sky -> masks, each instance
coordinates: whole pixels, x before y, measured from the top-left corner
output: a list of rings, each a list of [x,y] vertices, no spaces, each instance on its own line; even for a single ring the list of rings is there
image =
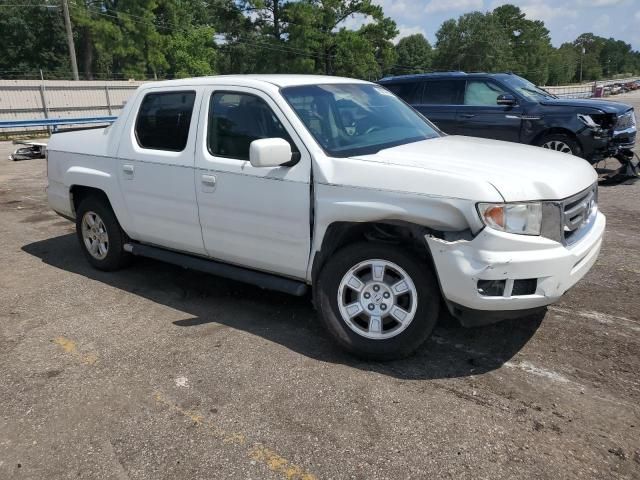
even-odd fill
[[[394,40],[416,33],[422,33],[431,43],[435,43],[435,33],[444,21],[471,11],[487,11],[506,3],[518,5],[530,19],[543,20],[550,34],[553,45],[557,47],[565,42],[572,41],[581,33],[590,32],[606,38],[611,37],[630,43],[635,50],[640,50],[640,0],[513,0],[509,1],[491,0],[373,0],[382,6],[386,15],[394,19],[401,34]],[[352,18],[345,22],[346,26],[356,28],[363,23],[361,18]]]

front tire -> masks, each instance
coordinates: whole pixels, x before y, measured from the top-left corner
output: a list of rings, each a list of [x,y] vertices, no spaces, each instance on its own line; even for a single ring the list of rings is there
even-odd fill
[[[82,249],[87,259],[92,266],[102,271],[113,271],[125,267],[130,261],[131,255],[124,251],[124,245],[126,241],[126,235],[120,226],[114,213],[109,204],[96,196],[90,196],[81,200],[76,212],[76,233]]]
[[[323,269],[318,280],[318,304],[320,317],[330,333],[343,348],[355,355],[368,360],[386,361],[405,357],[411,354],[428,338],[437,322],[440,303],[440,295],[436,280],[428,264],[399,246],[364,242],[349,246],[336,253]]]
[[[538,144],[540,147],[581,157],[582,153],[580,146],[574,138],[565,134],[550,134],[543,137]]]

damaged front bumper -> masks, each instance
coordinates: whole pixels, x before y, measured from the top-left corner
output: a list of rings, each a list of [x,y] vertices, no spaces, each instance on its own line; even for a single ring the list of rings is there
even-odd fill
[[[443,295],[451,313],[467,326],[491,323],[504,319],[524,316],[556,301],[585,275],[596,261],[602,242],[605,226],[605,216],[595,210],[593,220],[579,240],[568,246],[540,236],[515,235],[485,228],[472,240],[460,240],[449,242],[429,235],[425,237],[434,261]]]

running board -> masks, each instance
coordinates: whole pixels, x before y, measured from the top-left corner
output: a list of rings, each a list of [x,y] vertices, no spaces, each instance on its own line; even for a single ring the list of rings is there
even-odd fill
[[[151,258],[183,267],[250,284],[266,289],[303,297],[307,290],[307,285],[302,282],[266,273],[256,271],[212,260],[197,257],[139,243],[128,243],[124,245],[124,250],[134,255]]]

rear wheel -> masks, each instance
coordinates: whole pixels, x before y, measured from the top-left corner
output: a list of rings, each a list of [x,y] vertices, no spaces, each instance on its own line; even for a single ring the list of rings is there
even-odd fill
[[[343,348],[356,355],[367,359],[388,360],[405,357],[415,351],[430,335],[438,319],[440,296],[436,281],[428,265],[417,257],[406,252],[402,247],[371,243],[360,243],[345,248],[337,253],[323,269],[318,282],[318,301],[321,318],[332,335]]]
[[[546,135],[540,140],[539,145],[544,148],[560,152],[578,156],[581,156],[581,150],[576,140],[570,136],[565,134],[549,134],[551,135]]]
[[[127,265],[132,257],[123,249],[126,242],[126,235],[120,226],[110,206],[103,200],[94,196],[89,196],[81,200],[76,212],[76,232],[83,251],[88,261],[97,269],[108,271],[117,270]]]

